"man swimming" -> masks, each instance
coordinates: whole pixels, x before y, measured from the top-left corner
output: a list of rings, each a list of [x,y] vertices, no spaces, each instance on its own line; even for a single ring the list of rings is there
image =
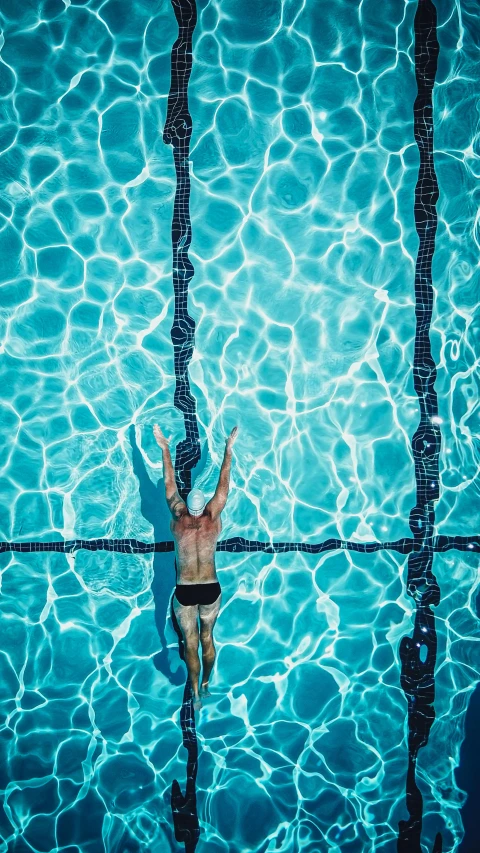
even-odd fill
[[[173,517],[170,526],[175,544],[177,577],[173,603],[174,611],[185,643],[185,659],[194,696],[194,709],[200,710],[202,697],[209,696],[208,685],[215,658],[215,650],[212,633],[219,612],[221,601],[221,590],[216,573],[215,564],[216,545],[222,528],[220,516],[227,501],[232,453],[232,448],[239,429],[235,426],[227,440],[224,457],[216,490],[212,499],[207,503],[202,490],[194,488],[190,491],[185,504],[178,492],[168,443],[159,426],[154,424],[154,434],[157,442],[162,450],[166,499]],[[201,685],[199,690],[200,662],[198,653],[199,639],[201,643],[203,671]],[[200,632],[197,626],[200,618]]]

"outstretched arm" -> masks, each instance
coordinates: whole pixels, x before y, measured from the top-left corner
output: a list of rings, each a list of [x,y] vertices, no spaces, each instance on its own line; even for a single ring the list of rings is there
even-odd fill
[[[154,428],[154,433],[156,440],[162,451],[164,474],[164,483],[167,503],[174,518],[178,518],[186,511],[186,507],[185,503],[180,496],[177,489],[172,461],[168,443],[159,426],[155,423]]]
[[[214,496],[208,503],[206,508],[213,517],[218,517],[224,508],[228,497],[230,473],[232,454],[232,447],[239,429],[235,426],[226,442],[226,446],[218,483]]]

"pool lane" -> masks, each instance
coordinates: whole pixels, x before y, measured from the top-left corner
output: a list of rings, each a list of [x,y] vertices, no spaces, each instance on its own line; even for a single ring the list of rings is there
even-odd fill
[[[432,569],[434,551],[435,503],[439,498],[439,458],[441,443],[437,395],[434,386],[437,374],[431,348],[430,333],[434,298],[432,269],[437,223],[436,203],[439,195],[433,155],[433,139],[434,133],[432,96],[437,68],[439,50],[436,9],[431,0],[419,0],[414,22],[415,40],[415,70],[418,92],[414,105],[414,134],[420,157],[419,175],[415,190],[414,212],[419,244],[415,272],[415,304],[416,326],[413,371],[414,383],[420,406],[420,423],[412,438],[412,450],[415,466],[416,504],[411,511],[409,521],[417,549],[411,552],[408,560],[407,591],[416,604],[413,635],[404,636],[400,642],[401,685],[408,702],[408,765],[406,785],[406,804],[410,819],[399,821],[398,853],[421,853],[423,798],[416,779],[416,763],[419,749],[427,745],[431,728],[435,719],[435,668],[437,657],[437,635],[433,607],[440,603],[440,589]],[[437,832],[432,853],[442,853],[442,835]]]
[[[171,80],[163,140],[173,148],[176,181],[172,225],[172,270],[174,297],[174,316],[171,334],[174,351],[175,388],[174,405],[184,416],[185,438],[177,444],[174,465],[178,492],[184,500],[192,487],[192,470],[201,458],[195,397],[191,393],[188,370],[195,344],[195,322],[188,312],[188,288],[195,271],[189,256],[192,232],[190,213],[190,170],[189,159],[192,123],[188,102],[188,87],[192,66],[192,39],[197,20],[196,0],[171,0],[178,26],[178,36],[171,49]],[[199,840],[200,830],[197,811],[196,784],[198,765],[198,747],[191,684],[187,674],[180,715],[183,743],[187,751],[186,787],[183,795],[178,780],[173,780],[170,799],[176,840],[184,844],[186,853],[193,853]],[[180,630],[171,606],[171,618],[179,640],[179,652],[183,659],[183,645]]]
[[[174,298],[174,317],[171,334],[174,351],[174,364],[176,383],[174,395],[174,405],[183,414],[186,438],[177,444],[175,462],[175,472],[180,494],[184,499],[191,488],[191,472],[200,459],[200,444],[195,399],[190,388],[188,369],[193,353],[195,342],[195,322],[188,312],[188,288],[195,271],[189,255],[192,234],[190,214],[190,189],[189,156],[192,131],[192,120],[188,106],[188,87],[192,66],[192,40],[197,18],[195,0],[171,0],[179,28],[179,35],[172,48],[171,63],[171,82],[163,140],[173,147],[176,181],[172,226],[172,267]]]
[[[415,280],[417,323],[413,369],[421,413],[420,424],[412,439],[417,488],[417,500],[410,519],[413,536],[386,542],[356,542],[332,538],[320,543],[288,542],[271,542],[235,537],[218,543],[217,551],[280,553],[292,551],[315,554],[336,550],[369,553],[390,549],[409,556],[407,587],[416,604],[414,633],[402,642],[402,686],[408,699],[409,763],[407,778],[407,803],[410,819],[400,824],[399,851],[421,850],[422,801],[415,777],[416,756],[420,747],[425,745],[434,716],[434,670],[436,655],[435,623],[432,608],[439,600],[439,590],[432,569],[433,553],[451,550],[480,552],[480,536],[434,535],[434,504],[439,492],[438,457],[440,446],[440,430],[433,420],[438,414],[435,390],[435,364],[432,357],[429,336],[433,299],[431,266],[434,247],[437,191],[433,160],[433,134],[432,95],[438,46],[435,35],[435,6],[428,0],[419,0],[415,24],[416,38],[416,70],[419,92],[415,105],[415,134],[421,158],[415,201],[416,223],[420,241]],[[196,402],[190,390],[188,370],[195,342],[195,323],[188,313],[188,287],[194,272],[188,255],[191,239],[189,204],[190,182],[188,161],[192,122],[188,108],[188,84],[192,61],[192,38],[196,17],[195,3],[172,1],[179,28],[179,36],[172,48],[172,79],[163,141],[172,145],[177,182],[172,223],[172,245],[175,312],[171,335],[173,345],[176,384],[174,402],[184,419],[186,438],[177,445],[175,465],[180,492],[185,495],[191,486],[192,472],[200,457]],[[185,687],[180,715],[183,743],[187,751],[186,784],[172,783],[171,801],[176,838],[190,851],[195,849],[199,833],[195,786],[198,763],[198,749],[188,681]],[[0,542],[0,552],[15,551],[26,553],[51,552],[70,553],[81,549],[129,554],[167,553],[173,551],[173,541],[144,542],[132,538],[110,539],[100,538],[45,542]],[[441,848],[441,838],[437,837],[433,850],[437,853]],[[422,646],[427,647],[427,656],[423,661]]]
[[[408,554],[420,551],[424,546],[415,539],[406,537],[396,541],[376,542],[358,542],[331,538],[320,543],[290,542],[268,542],[257,540],[249,540],[242,537],[232,537],[217,543],[217,552],[243,553],[261,552],[270,554],[277,553],[298,552],[310,554],[320,554],[328,551],[345,550],[360,553],[374,553],[382,550]],[[7,552],[33,553],[46,552],[71,553],[79,550],[96,551],[107,551],[128,554],[166,553],[174,551],[173,539],[156,542],[145,542],[131,538],[121,539],[81,539],[47,542],[32,541],[0,542],[0,553]],[[480,534],[472,536],[450,535],[439,535],[432,537],[430,546],[433,552],[443,553],[450,550],[480,552]]]

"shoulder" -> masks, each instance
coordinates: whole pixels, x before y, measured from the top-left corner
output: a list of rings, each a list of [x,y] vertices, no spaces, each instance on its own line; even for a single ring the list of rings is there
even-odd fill
[[[174,519],[179,519],[184,515],[189,514],[185,503],[176,490],[172,497],[167,500],[168,505]]]
[[[180,523],[184,521],[190,517],[187,509],[182,509],[181,507],[177,507],[174,512],[172,509],[172,521],[176,523]]]
[[[206,525],[216,524],[215,525],[221,524],[221,512],[217,512],[214,507],[210,507],[208,503],[205,510],[205,514],[204,516]]]

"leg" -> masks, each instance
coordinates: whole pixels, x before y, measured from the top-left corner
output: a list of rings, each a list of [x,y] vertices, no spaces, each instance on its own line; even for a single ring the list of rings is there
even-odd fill
[[[214,603],[207,605],[199,605],[200,625],[200,639],[202,647],[202,660],[203,668],[201,688],[202,695],[210,695],[208,691],[208,684],[210,676],[214,663],[216,653],[213,638],[213,628],[218,615],[221,603],[221,593]]]
[[[180,604],[175,595],[172,602],[176,618],[182,634],[184,642],[185,659],[194,697],[194,707],[197,711],[201,706],[199,694],[198,685],[200,670],[200,662],[198,652],[199,635],[198,626],[198,605],[194,605],[184,606]]]

